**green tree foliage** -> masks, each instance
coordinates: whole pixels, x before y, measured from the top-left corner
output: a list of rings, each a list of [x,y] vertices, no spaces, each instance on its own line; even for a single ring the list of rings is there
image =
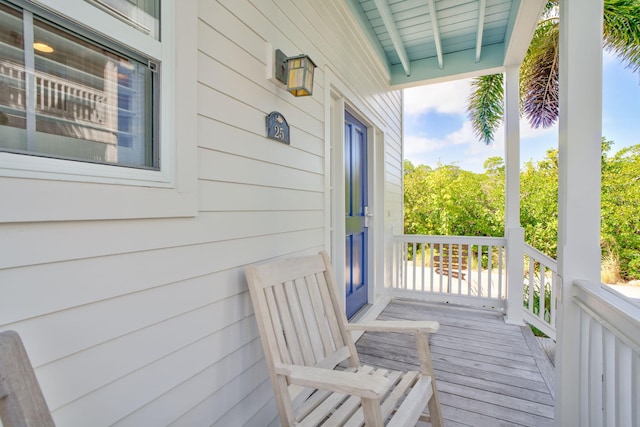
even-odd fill
[[[500,203],[500,191],[493,187],[503,185],[504,179],[492,180],[488,174],[478,174],[463,170],[453,165],[439,165],[434,169],[423,165],[415,166],[405,160],[404,192],[405,210],[405,234],[455,235],[481,235],[486,236],[503,235],[503,203]]]
[[[525,231],[525,241],[532,246],[553,258],[557,258],[558,200],[558,149],[548,150],[545,159],[535,163],[531,161],[526,163],[521,171],[521,183],[520,190],[521,196],[520,209],[521,225]]]
[[[480,174],[462,170],[454,165],[438,165],[435,169],[422,165],[416,166],[405,160],[404,193],[405,209],[405,234],[492,236],[502,236],[504,232],[504,164],[500,157],[492,157],[484,163],[485,172]],[[619,262],[621,277],[628,280],[640,278],[640,144],[624,149],[612,156],[608,155],[613,142],[603,140],[602,169],[602,219],[601,238],[603,255],[613,255]],[[521,171],[521,223],[525,231],[525,241],[553,258],[557,258],[558,206],[557,202],[558,180],[558,150],[549,150],[543,161],[526,163]]]
[[[607,157],[607,151],[603,151],[602,194],[601,204],[602,226],[601,240],[604,253],[610,252],[617,256],[620,267],[620,275],[626,279],[640,279],[640,144],[621,150],[612,157]]]

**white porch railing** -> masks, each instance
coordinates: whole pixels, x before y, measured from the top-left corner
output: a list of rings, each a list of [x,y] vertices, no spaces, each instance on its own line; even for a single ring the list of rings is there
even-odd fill
[[[574,283],[575,294],[574,301],[580,308],[580,330],[579,345],[580,362],[579,388],[575,391],[579,394],[580,410],[580,425],[633,426],[640,426],[640,307],[636,305],[628,298],[600,284],[594,284],[578,281]]]
[[[393,288],[395,295],[432,301],[451,302],[475,306],[504,310],[507,295],[506,276],[506,239],[493,237],[406,235],[396,235],[394,239],[394,273]],[[514,303],[522,302],[524,306],[522,312],[523,320],[534,326],[552,339],[556,340],[556,322],[557,262],[529,245],[524,244],[524,271],[522,296],[514,296]]]
[[[525,243],[524,249],[525,259],[524,282],[523,296],[524,308],[523,316],[525,321],[535,327],[554,340],[556,339],[556,326],[557,262],[531,246]]]
[[[579,370],[575,391],[579,398],[579,425],[608,426],[640,426],[640,305],[606,286],[578,281],[573,284],[574,297],[565,303],[574,303],[579,307],[580,329],[577,348],[564,351],[575,352]],[[504,309],[506,300],[505,265],[505,238],[442,236],[400,235],[394,237],[394,254],[393,287],[394,295],[426,300],[452,302]],[[556,305],[558,288],[557,262],[526,244],[524,249],[525,273],[523,283],[523,294],[517,297],[524,302],[523,319],[536,327],[552,338],[556,339]]]
[[[393,290],[395,295],[424,300],[459,303],[501,310],[505,309],[506,288],[505,277],[505,251],[506,239],[490,237],[450,236],[398,235],[394,237],[394,271]]]

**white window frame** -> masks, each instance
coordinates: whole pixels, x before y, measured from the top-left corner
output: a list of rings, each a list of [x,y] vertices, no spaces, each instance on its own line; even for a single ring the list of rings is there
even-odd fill
[[[0,222],[75,219],[139,218],[178,216],[192,216],[196,214],[197,162],[196,156],[197,132],[197,7],[196,2],[182,2],[178,8],[175,0],[161,0],[161,33],[158,41],[84,0],[28,0],[28,2],[43,8],[103,37],[158,62],[160,66],[158,130],[159,170],[141,169],[121,166],[43,157],[5,152],[0,152],[0,198],[3,202],[0,211]],[[85,193],[84,202],[69,203],[69,195]],[[40,194],[45,185],[48,189],[46,194]],[[178,61],[182,67],[175,67]]]

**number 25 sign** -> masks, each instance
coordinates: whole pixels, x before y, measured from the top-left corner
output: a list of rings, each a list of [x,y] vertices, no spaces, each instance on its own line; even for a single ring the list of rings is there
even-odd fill
[[[290,144],[289,133],[289,126],[286,120],[283,115],[278,112],[273,111],[266,118],[267,138],[269,138],[283,143]]]

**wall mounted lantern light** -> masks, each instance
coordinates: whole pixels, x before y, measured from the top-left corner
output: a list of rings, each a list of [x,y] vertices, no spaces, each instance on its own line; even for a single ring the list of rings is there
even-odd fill
[[[275,78],[287,85],[288,91],[297,97],[302,96],[308,96],[312,95],[313,89],[313,80],[314,70],[316,66],[314,62],[306,55],[302,55],[291,57],[287,57],[281,50],[277,49],[275,56]]]

